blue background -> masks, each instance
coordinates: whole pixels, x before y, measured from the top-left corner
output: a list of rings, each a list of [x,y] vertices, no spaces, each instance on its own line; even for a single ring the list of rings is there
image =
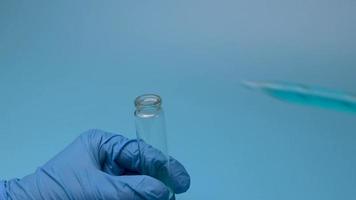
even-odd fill
[[[120,132],[129,137],[134,137],[133,112],[133,99],[138,95],[148,92],[158,93],[163,97],[169,133],[170,153],[184,163],[192,177],[192,185],[189,192],[178,197],[183,200],[247,199],[252,200],[268,199],[275,200],[356,199],[356,116],[351,114],[287,104],[241,87],[240,81],[245,79],[258,80],[281,80],[322,86],[356,92],[356,2],[351,0],[247,0],[169,0],[105,1],[81,0],[44,1],[0,0],[0,177],[4,179],[23,176],[32,172],[62,149],[83,131],[90,128],[99,128],[110,131]]]

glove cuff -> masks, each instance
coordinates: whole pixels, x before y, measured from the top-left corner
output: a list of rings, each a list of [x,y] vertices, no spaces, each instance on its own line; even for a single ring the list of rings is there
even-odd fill
[[[0,179],[0,200],[7,200],[6,193],[5,184],[6,186],[6,181],[1,181]]]

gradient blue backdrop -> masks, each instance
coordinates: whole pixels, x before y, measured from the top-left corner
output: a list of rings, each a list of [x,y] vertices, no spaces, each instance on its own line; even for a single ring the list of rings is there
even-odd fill
[[[132,115],[134,96],[148,92],[159,93],[163,98],[168,120],[170,153],[183,162],[193,177],[190,192],[178,197],[182,200],[228,200],[232,199],[265,200],[317,200],[356,199],[356,115],[286,104],[245,89],[239,84],[242,79],[263,80],[281,80],[318,85],[356,92],[356,2],[351,0],[218,0],[159,0],[115,1],[73,0],[50,1],[0,0],[0,177],[4,179],[23,176],[32,172],[62,149],[83,131],[89,128],[100,128],[105,130],[119,132],[129,137],[135,137]]]

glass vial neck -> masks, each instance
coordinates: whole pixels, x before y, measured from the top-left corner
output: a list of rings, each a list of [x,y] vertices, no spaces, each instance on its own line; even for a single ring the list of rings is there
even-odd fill
[[[135,103],[136,110],[135,111],[135,116],[142,118],[149,118],[157,116],[160,112],[162,108],[161,109],[162,100],[160,96],[153,94],[143,94],[145,95],[141,95],[136,98],[134,103]]]

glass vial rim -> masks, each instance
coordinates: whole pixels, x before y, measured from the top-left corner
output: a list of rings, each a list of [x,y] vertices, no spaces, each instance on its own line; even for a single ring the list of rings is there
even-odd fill
[[[135,106],[137,109],[147,107],[160,107],[162,103],[162,100],[160,96],[155,94],[149,93],[148,94],[144,94],[136,97],[134,102]]]

